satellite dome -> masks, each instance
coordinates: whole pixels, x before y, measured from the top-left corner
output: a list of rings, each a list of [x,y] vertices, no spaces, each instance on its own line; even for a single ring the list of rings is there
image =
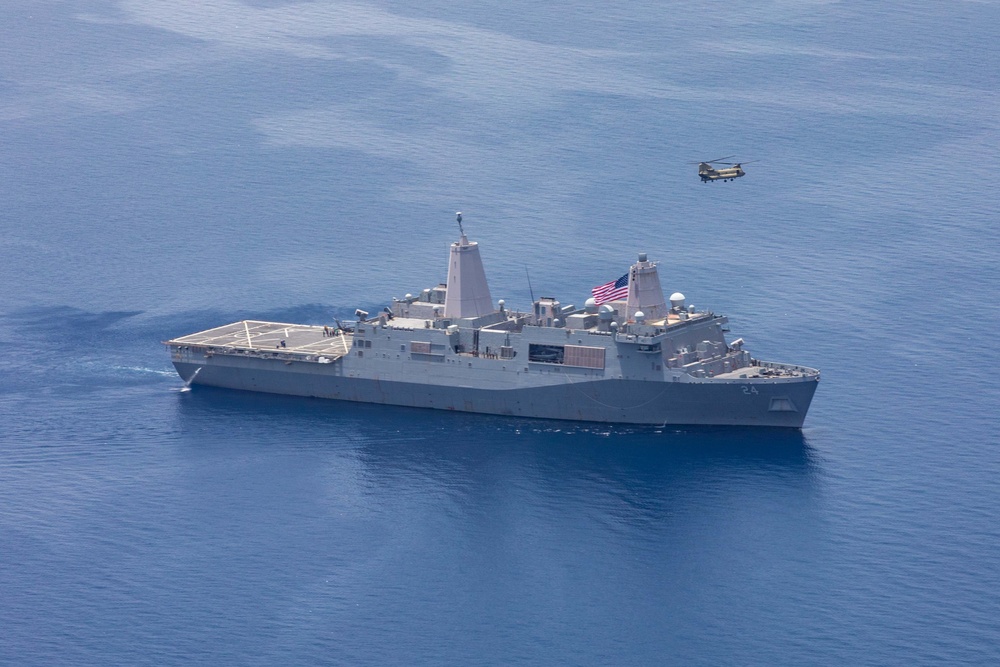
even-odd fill
[[[604,304],[599,307],[598,311],[599,319],[604,320],[609,320],[613,319],[614,315],[614,310],[610,305]]]
[[[585,310],[588,314],[592,314],[597,313],[598,308],[595,299],[593,297],[586,299],[585,306]]]
[[[679,292],[674,292],[670,297],[670,303],[673,308],[682,309],[684,308],[685,296]]]
[[[645,314],[640,310],[635,312],[634,317],[635,321],[639,324],[643,324],[645,320]]]

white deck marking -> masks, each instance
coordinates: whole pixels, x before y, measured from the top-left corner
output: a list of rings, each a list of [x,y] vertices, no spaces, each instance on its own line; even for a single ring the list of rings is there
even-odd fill
[[[331,335],[324,335],[323,327],[318,325],[300,325],[250,320],[244,320],[230,324],[174,339],[168,343],[179,345],[197,345],[264,352],[270,349],[293,354],[327,356],[338,358],[349,353],[350,345],[347,335],[342,331],[335,337]],[[281,340],[286,341],[286,347],[281,347]]]

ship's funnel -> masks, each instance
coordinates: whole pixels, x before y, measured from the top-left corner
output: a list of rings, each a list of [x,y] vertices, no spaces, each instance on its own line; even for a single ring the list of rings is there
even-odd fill
[[[451,244],[446,296],[445,300],[444,317],[455,319],[477,317],[494,312],[493,303],[479,251],[478,243],[469,241],[463,232],[459,241]]]
[[[627,316],[629,320],[634,320],[638,310],[644,314],[646,321],[660,320],[667,317],[668,311],[663,294],[655,263],[647,260],[646,253],[640,253],[638,262],[631,267],[629,277],[629,289],[626,307]]]

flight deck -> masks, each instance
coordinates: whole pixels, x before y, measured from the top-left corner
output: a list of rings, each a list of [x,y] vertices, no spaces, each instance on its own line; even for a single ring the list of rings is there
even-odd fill
[[[313,361],[322,357],[332,360],[347,354],[352,344],[353,335],[341,329],[326,326],[295,324],[250,320],[245,320],[165,341],[166,345],[176,347],[190,347],[202,349],[208,353],[238,353],[263,356],[288,356]]]

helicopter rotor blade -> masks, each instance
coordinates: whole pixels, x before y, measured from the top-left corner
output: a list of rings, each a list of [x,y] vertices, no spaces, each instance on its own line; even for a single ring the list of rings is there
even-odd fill
[[[726,160],[735,156],[725,156],[721,158],[712,160],[701,160],[697,161],[689,162],[689,164],[700,164],[704,163],[707,164],[718,163],[722,160]]]

